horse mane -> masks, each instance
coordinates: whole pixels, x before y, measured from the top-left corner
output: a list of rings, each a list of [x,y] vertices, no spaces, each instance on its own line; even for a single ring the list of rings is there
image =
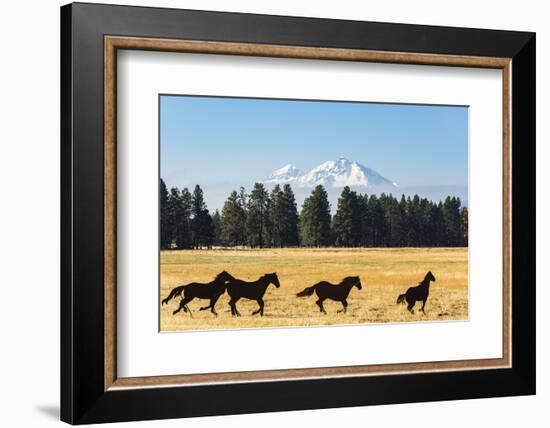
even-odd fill
[[[419,281],[419,285],[429,285],[429,284],[431,280],[427,277],[432,276],[433,278],[433,273],[432,275],[431,271],[428,271],[425,276],[423,280],[420,283]]]
[[[349,277],[345,277],[340,283],[340,285],[349,284],[350,282],[358,280],[360,278],[357,276],[347,276]]]
[[[231,274],[224,270],[225,271],[223,271],[216,275],[215,280],[219,280],[223,277],[221,276],[228,276],[229,278],[233,278]]]

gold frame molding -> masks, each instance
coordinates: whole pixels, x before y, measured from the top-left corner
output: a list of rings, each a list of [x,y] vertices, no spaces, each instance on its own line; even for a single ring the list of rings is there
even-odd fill
[[[446,55],[292,46],[185,40],[105,36],[104,41],[104,390],[151,387],[186,386],[205,384],[291,380],[314,378],[350,377],[374,375],[504,368],[511,368],[511,243],[511,185],[512,181],[511,160],[511,58]],[[117,176],[116,123],[117,49],[157,51],[309,59],[466,67],[502,69],[503,86],[503,298],[503,358],[392,364],[274,370],[199,374],[117,378],[116,355],[116,200]]]

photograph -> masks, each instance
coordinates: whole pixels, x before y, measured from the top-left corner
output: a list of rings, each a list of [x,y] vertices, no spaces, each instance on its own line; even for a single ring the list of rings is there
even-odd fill
[[[421,105],[320,100],[274,99],[161,94],[159,98],[159,142],[160,160],[159,195],[160,331],[235,329],[468,320],[468,106]]]
[[[500,11],[473,2],[452,10],[398,0],[403,4],[376,3],[290,5],[187,2],[73,3],[20,8],[22,18],[6,20],[8,34],[17,34],[21,42],[8,43],[8,93],[15,119],[7,121],[6,147],[21,152],[23,163],[7,155],[7,196],[14,219],[5,221],[14,275],[7,275],[6,320],[17,320],[17,328],[8,328],[8,389],[21,392],[4,417],[13,426],[114,423],[178,424],[183,417],[192,425],[225,422],[232,426],[332,425],[361,420],[385,424],[406,403],[403,419],[415,426],[475,424],[481,414],[495,415],[503,428],[544,415],[540,387],[550,371],[539,368],[543,315],[536,307],[546,302],[537,248],[545,244],[544,204],[537,204],[539,164],[546,164],[537,144],[540,83],[540,49],[548,35],[542,16],[523,4]],[[22,272],[40,271],[31,316],[21,317]],[[29,243],[49,246],[31,259]],[[48,274],[60,286],[57,293],[46,286]],[[34,381],[29,393],[21,375]],[[29,357],[51,346],[29,365]],[[35,330],[35,340],[22,340]]]

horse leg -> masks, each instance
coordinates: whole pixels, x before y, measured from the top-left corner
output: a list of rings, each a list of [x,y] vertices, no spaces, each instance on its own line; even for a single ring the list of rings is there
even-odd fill
[[[239,299],[236,299],[234,305],[235,312],[237,316],[241,316],[241,315],[236,306],[236,304]]]
[[[416,301],[413,300],[413,301],[408,302],[407,310],[412,314],[414,314],[414,312],[413,308],[415,305]]]
[[[190,315],[192,319],[193,317],[192,312],[188,306],[187,304],[192,300],[194,299],[192,298],[187,298],[187,297],[181,301],[184,306],[184,308],[186,312],[189,312],[189,316]]]
[[[189,312],[191,315],[191,312],[187,305],[192,299],[187,297],[183,299],[180,302],[179,308],[173,312],[173,315],[177,314],[179,312],[183,309],[185,313],[186,312],[190,311]]]
[[[264,303],[262,298],[256,299],[259,306],[259,309],[255,311],[252,312],[252,315],[256,315],[256,314],[260,313],[261,316],[263,316],[263,311]]]
[[[181,301],[179,307],[175,310],[173,311],[173,315],[175,315],[181,311],[182,309],[186,310],[185,309],[183,305],[181,305]]]
[[[214,297],[216,298],[211,299],[210,306],[211,312],[216,316],[218,315],[216,311],[215,310],[215,306],[217,302],[218,298],[219,297]]]
[[[340,310],[336,312],[341,313],[343,313],[341,312],[346,313],[347,311],[347,307],[348,305],[347,300],[343,299],[345,300],[342,300],[341,302],[343,306],[344,307]]]
[[[230,306],[232,311],[232,315],[237,316],[241,316],[236,307],[236,303],[238,300],[239,299],[234,299],[232,298],[229,303]]]
[[[421,310],[424,314],[425,316],[425,310],[424,310],[427,299],[424,299],[423,302],[423,306],[422,304]]]
[[[320,312],[323,312],[321,313],[326,314],[326,312],[323,306],[323,301],[320,297],[316,302],[316,303],[320,308]]]

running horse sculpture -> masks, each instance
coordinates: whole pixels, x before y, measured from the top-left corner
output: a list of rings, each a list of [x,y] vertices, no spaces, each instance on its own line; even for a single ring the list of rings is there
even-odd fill
[[[242,298],[256,301],[259,306],[258,310],[252,312],[252,315],[260,314],[262,317],[264,314],[264,304],[263,297],[269,285],[272,284],[277,288],[281,287],[279,281],[277,274],[275,272],[265,274],[257,280],[249,282],[233,278],[228,281],[227,287],[227,291],[230,298],[229,305],[233,316],[241,316],[235,304]]]
[[[351,290],[355,286],[361,291],[362,287],[359,276],[350,276],[345,278],[338,284],[333,284],[327,281],[323,281],[306,288],[302,292],[297,293],[296,297],[303,297],[310,296],[315,292],[319,298],[316,302],[322,313],[326,314],[323,304],[324,300],[329,299],[341,302],[343,307],[338,313],[347,312],[347,298]]]
[[[420,310],[425,314],[425,305],[429,295],[429,291],[430,281],[437,281],[430,270],[425,276],[422,282],[420,282],[418,286],[411,287],[407,289],[406,293],[399,295],[396,304],[407,302],[407,310],[412,314],[414,314],[414,308],[416,301],[422,301],[422,306]]]
[[[208,283],[199,283],[195,282],[188,284],[178,286],[173,289],[166,298],[162,300],[162,304],[166,304],[172,299],[179,295],[183,297],[177,310],[173,311],[173,316],[182,310],[192,315],[191,311],[187,305],[191,301],[196,298],[201,299],[206,299],[210,300],[210,304],[205,307],[201,307],[200,310],[210,309],[213,314],[217,316],[217,312],[215,310],[215,306],[220,296],[224,294],[226,290],[227,282],[231,279],[235,279],[225,270],[216,276],[214,280]]]

